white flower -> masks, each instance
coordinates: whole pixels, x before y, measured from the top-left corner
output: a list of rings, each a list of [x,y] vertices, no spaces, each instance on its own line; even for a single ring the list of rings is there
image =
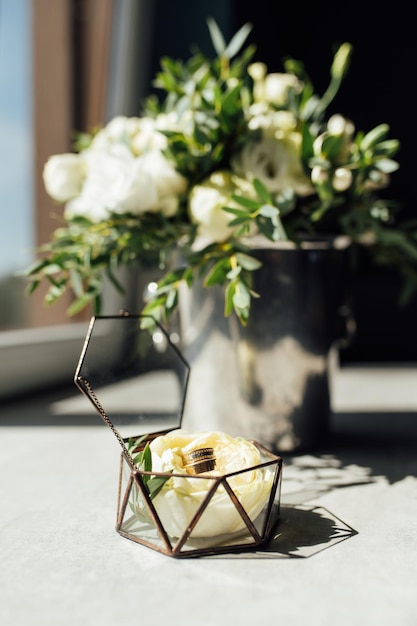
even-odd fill
[[[142,123],[140,118],[136,117],[116,116],[105,126],[99,130],[92,140],[90,147],[89,149],[105,151],[113,144],[123,144],[130,148],[135,135],[138,133]]]
[[[284,106],[287,102],[289,92],[291,89],[298,93],[302,90],[302,84],[295,75],[287,73],[270,73],[265,78],[265,99],[272,104],[279,106]]]
[[[187,179],[177,172],[170,162],[158,150],[154,150],[140,157],[140,164],[143,172],[149,174],[156,188],[158,197],[156,203],[149,209],[155,211],[161,210],[166,217],[170,217],[176,213],[178,209],[180,196],[187,190],[188,183]]]
[[[228,206],[235,207],[236,205],[231,198],[232,193],[236,191],[230,173],[224,172],[215,172],[205,181],[198,185],[194,186],[189,195],[189,212],[191,220],[198,225],[198,233],[200,237],[206,238],[210,241],[215,241],[220,242],[225,240],[233,234],[234,229],[227,224],[234,218],[231,214],[224,211],[221,207]]]
[[[46,191],[52,198],[58,202],[63,203],[77,196],[81,190],[86,171],[85,163],[79,155],[71,153],[65,153],[58,155],[53,155],[46,161],[43,171],[43,179]]]
[[[326,140],[330,137],[340,137],[342,141],[338,150],[337,154],[333,154],[333,147],[332,150],[332,162],[341,164],[348,160],[351,151],[355,127],[351,121],[338,114],[330,117],[327,123],[327,129],[316,138],[313,144],[314,152],[316,156],[324,156],[326,159]]]
[[[355,131],[354,123],[343,116],[339,114],[333,114],[329,119],[327,123],[327,128],[328,132],[332,135],[344,135],[351,140]]]
[[[280,140],[267,138],[257,142],[251,142],[246,144],[239,155],[232,162],[232,167],[235,173],[250,180],[257,177],[271,193],[276,194],[291,189],[300,196],[310,195],[313,191],[310,179],[304,171],[300,155],[300,149],[295,136],[289,136]]]
[[[95,147],[86,150],[83,155],[87,173],[81,192],[78,197],[68,202],[65,211],[67,220],[76,215],[82,215],[94,221],[98,221],[108,218],[111,213],[140,215],[147,212],[162,211],[168,218],[177,212],[179,201],[179,194],[186,192],[187,180],[180,175],[158,150],[154,150],[136,158],[124,143],[108,144],[106,150],[99,150]]]
[[[150,175],[143,171],[139,159],[135,159],[127,147],[117,143],[108,147],[107,151],[91,149],[84,151],[83,157],[87,165],[87,174],[80,196],[68,203],[65,210],[65,215],[68,220],[75,215],[82,215],[94,221],[108,218],[111,212],[142,214],[157,203],[158,196],[156,185]]]
[[[181,536],[190,523],[213,483],[213,480],[187,475],[185,455],[193,449],[208,447],[213,448],[216,464],[215,468],[204,476],[217,476],[250,468],[229,478],[228,482],[251,520],[254,521],[268,502],[273,482],[273,471],[269,468],[257,468],[261,461],[260,452],[254,444],[242,438],[234,438],[222,432],[197,433],[192,434],[182,429],[178,429],[157,438],[150,443],[152,455],[152,470],[157,471],[180,473],[185,476],[170,478],[161,491],[154,499],[153,503],[164,527],[170,535],[176,537]],[[210,537],[243,531],[246,526],[224,487],[220,485],[192,533],[192,537]]]
[[[93,150],[107,151],[109,147],[115,144],[122,144],[129,148],[134,156],[139,156],[151,150],[161,150],[165,148],[167,144],[167,137],[160,132],[161,129],[166,129],[173,125],[173,120],[166,115],[161,115],[154,119],[149,117],[135,117],[117,116],[114,118],[95,135],[89,148]]]
[[[267,73],[267,68],[265,64],[260,62],[252,63],[248,68],[248,72],[254,82],[253,92],[255,102],[265,102],[277,106],[282,107],[286,105],[288,100],[289,91],[292,90],[296,93],[301,93],[304,84],[293,74],[289,73]]]
[[[254,106],[250,108],[251,117],[249,120],[248,125],[251,130],[262,129],[264,138],[273,138],[278,139],[287,138],[299,146],[301,142],[301,137],[297,129],[297,122],[293,113],[289,111],[285,111],[281,110],[272,112],[268,111],[263,111],[261,107]]]
[[[325,169],[317,165],[312,168],[311,173],[311,179],[314,184],[318,186],[322,185],[327,183],[329,179],[329,172]]]
[[[337,168],[334,173],[332,181],[332,185],[335,190],[339,192],[347,191],[352,184],[353,180],[353,176],[351,170],[344,168]]]
[[[143,154],[149,151],[162,150],[167,146],[167,137],[158,131],[158,125],[157,120],[145,117],[142,118],[137,132],[132,139],[131,146],[134,153],[138,155]]]

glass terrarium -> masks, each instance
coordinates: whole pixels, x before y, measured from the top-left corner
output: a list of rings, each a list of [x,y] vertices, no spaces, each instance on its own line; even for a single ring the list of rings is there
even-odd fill
[[[121,455],[116,530],[126,538],[173,557],[187,557],[250,550],[267,542],[278,520],[282,470],[282,459],[254,441],[231,437],[225,433],[189,433],[181,427],[190,367],[165,330],[150,316],[126,314],[92,317],[74,378],[77,387],[86,395],[115,436],[122,449]]]

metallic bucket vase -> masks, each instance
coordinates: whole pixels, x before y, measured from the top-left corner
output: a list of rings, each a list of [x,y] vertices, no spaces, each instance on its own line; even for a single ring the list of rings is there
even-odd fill
[[[347,253],[349,242],[345,237],[335,240],[306,243],[300,249],[288,244],[253,250],[252,254],[262,261],[262,267],[254,273],[254,289],[261,297],[252,301],[250,320],[244,328],[236,318],[224,319],[223,294],[218,290],[197,285],[183,294],[181,302],[182,350],[191,367],[191,372],[183,421],[184,426],[196,429],[221,430],[255,440],[276,452],[293,452],[315,448],[326,442],[330,432],[331,402],[329,388],[329,354],[331,348],[340,337],[343,324],[342,311],[345,304]]]

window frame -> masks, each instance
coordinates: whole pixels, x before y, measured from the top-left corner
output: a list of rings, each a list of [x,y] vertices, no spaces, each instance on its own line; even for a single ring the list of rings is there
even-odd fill
[[[76,119],[80,125],[79,130],[87,130],[103,123],[107,104],[107,86],[114,0],[60,0],[52,3],[48,0],[34,0],[29,3],[32,35],[33,149],[33,193],[35,245],[37,247],[48,241],[59,223],[63,210],[48,197],[43,185],[42,172],[49,155],[72,151],[72,140]],[[66,312],[71,300],[70,294],[65,294],[54,306],[46,307],[44,301],[47,286],[40,286],[28,301],[29,328],[0,332],[0,400],[9,399],[22,394],[71,382],[84,340],[92,312],[86,312],[74,318],[69,318]],[[109,293],[109,308],[120,307],[120,297]]]

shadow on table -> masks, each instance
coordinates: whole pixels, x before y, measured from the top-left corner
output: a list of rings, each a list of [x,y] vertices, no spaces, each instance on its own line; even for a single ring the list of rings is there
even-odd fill
[[[295,506],[282,506],[279,521],[271,539],[264,547],[255,551],[246,551],[208,558],[238,558],[247,559],[262,558],[266,559],[303,558],[308,558],[345,540],[357,534],[354,529],[323,507],[299,505]]]
[[[290,454],[283,454],[284,462],[285,490],[282,500],[287,504],[305,503],[322,494],[337,488],[353,487],[385,479],[391,484],[400,481],[409,476],[417,476],[417,414],[401,412],[395,413],[369,413],[345,413],[335,415],[332,436],[326,444],[313,450]]]

